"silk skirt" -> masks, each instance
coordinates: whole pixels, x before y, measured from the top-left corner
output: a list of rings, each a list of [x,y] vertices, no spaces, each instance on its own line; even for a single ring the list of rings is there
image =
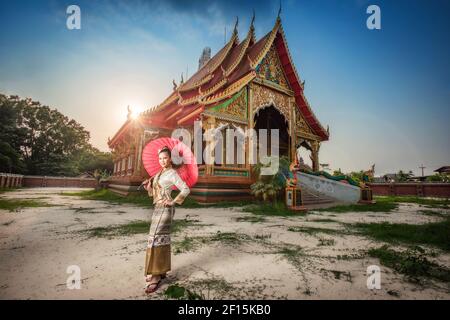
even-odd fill
[[[170,234],[173,217],[175,213],[175,206],[165,206],[161,204],[156,204],[152,216],[147,245],[145,267],[145,275],[158,275],[165,274],[166,272],[171,270],[171,241]]]

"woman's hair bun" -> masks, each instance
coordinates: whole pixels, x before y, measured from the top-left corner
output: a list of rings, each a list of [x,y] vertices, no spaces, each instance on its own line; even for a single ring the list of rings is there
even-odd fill
[[[163,153],[161,152],[165,152],[169,154],[170,156],[171,152],[171,151],[168,146],[166,146],[162,147],[162,148],[158,150],[158,154]]]

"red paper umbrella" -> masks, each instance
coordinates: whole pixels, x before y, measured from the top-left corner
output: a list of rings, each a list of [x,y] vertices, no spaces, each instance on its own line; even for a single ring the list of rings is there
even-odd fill
[[[159,138],[148,143],[143,150],[142,157],[143,164],[150,177],[152,177],[162,169],[159,163],[159,156],[158,152],[166,145],[172,152],[172,162],[175,164],[181,164],[181,167],[175,169],[183,181],[190,187],[194,186],[198,179],[198,169],[196,159],[190,148],[180,141],[180,140],[168,137],[162,137],[164,138]],[[174,186],[173,189],[177,189]]]

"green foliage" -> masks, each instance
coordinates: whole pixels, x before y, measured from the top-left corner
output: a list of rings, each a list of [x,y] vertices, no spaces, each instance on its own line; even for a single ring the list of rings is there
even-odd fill
[[[107,201],[111,203],[119,204],[126,203],[148,208],[153,206],[152,202],[149,198],[147,193],[132,193],[127,196],[126,197],[113,192],[107,189],[102,189],[100,190],[90,190],[79,192],[64,192],[63,195],[72,196],[78,196],[90,200],[96,200]]]
[[[394,244],[401,243],[416,245],[420,244],[425,245],[431,245],[448,252],[450,251],[450,217],[440,222],[429,223],[420,225],[405,224],[377,223],[358,223],[353,225],[361,234],[372,237],[374,239]]]
[[[22,173],[40,175],[75,176],[86,171],[91,171],[98,169],[112,171],[113,165],[110,153],[104,153],[91,146],[89,142],[90,134],[76,121],[65,116],[57,110],[41,104],[28,98],[23,100],[17,96],[8,96],[0,94],[0,172]]]
[[[299,214],[294,211],[290,210],[287,208],[285,203],[283,202],[276,202],[272,204],[265,203],[255,204],[251,204],[243,207],[243,211],[246,212],[250,212],[257,215],[276,216],[298,216]]]
[[[357,212],[379,212],[388,213],[398,208],[398,204],[393,202],[387,201],[377,201],[377,202],[373,204],[360,204],[340,205],[332,207],[320,209],[316,209],[315,211],[334,212],[338,213]]]
[[[117,204],[126,203],[132,204],[143,207],[153,207],[152,201],[146,192],[134,192],[124,196],[118,194],[108,189],[103,189],[99,190],[90,190],[78,192],[64,192],[63,195],[72,196],[78,196],[85,199],[106,201]],[[202,204],[189,197],[183,202],[183,208],[222,208],[239,207],[250,204],[252,201],[223,201],[215,203],[208,203]],[[179,192],[174,191],[174,198]]]
[[[91,237],[101,237],[112,238],[115,236],[127,236],[136,234],[140,234],[147,233],[151,224],[147,221],[134,221],[129,223],[121,225],[102,227],[97,227],[81,231],[81,233],[87,233]]]
[[[437,174],[427,177],[426,180],[428,182],[450,182],[450,176],[448,175],[436,173]]]
[[[450,207],[450,199],[444,199],[446,198],[439,199],[435,199],[422,197],[412,196],[376,196],[375,199],[377,203],[414,203],[425,206],[434,208],[449,209]]]
[[[18,211],[22,208],[31,207],[47,207],[54,206],[54,205],[44,202],[40,200],[30,199],[8,199],[0,198],[0,209],[12,211]]]
[[[391,268],[407,276],[409,280],[416,282],[420,280],[420,277],[426,277],[446,282],[450,282],[450,269],[432,262],[427,259],[425,250],[417,246],[413,247],[401,252],[390,249],[386,245],[377,249],[369,249],[368,254],[373,257],[379,258],[381,264]]]
[[[360,170],[362,171],[356,172],[351,172],[347,175],[350,176],[350,178],[359,183],[363,182],[364,171]]]
[[[290,165],[288,157],[284,156],[282,157],[276,158],[272,156],[267,156],[258,163],[253,167],[253,172],[257,177],[257,181],[251,185],[251,192],[257,199],[261,199],[265,202],[269,201],[276,202],[277,198],[281,195],[280,191],[286,187],[286,179],[289,178],[290,172],[289,167]],[[278,162],[278,168],[277,172],[273,175],[262,175],[261,172],[263,168],[269,168],[272,164]]]
[[[205,298],[203,295],[199,294],[177,284],[173,284],[168,287],[164,292],[164,294],[167,298],[171,299],[186,300],[204,300]]]
[[[413,177],[413,172],[411,170],[407,172],[407,173],[402,170],[398,170],[400,171],[397,174],[398,180],[399,182],[403,182],[407,181],[407,179],[411,177],[412,175]]]

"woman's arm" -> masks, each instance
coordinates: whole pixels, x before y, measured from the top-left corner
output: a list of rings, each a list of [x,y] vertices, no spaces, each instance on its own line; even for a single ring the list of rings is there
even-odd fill
[[[148,190],[149,183],[149,179],[146,179],[142,184],[145,190]]]
[[[180,205],[184,202],[184,200],[188,195],[190,192],[190,190],[186,183],[183,181],[176,171],[175,171],[173,175],[172,183],[180,190],[180,192],[175,198],[172,203],[176,203]]]

